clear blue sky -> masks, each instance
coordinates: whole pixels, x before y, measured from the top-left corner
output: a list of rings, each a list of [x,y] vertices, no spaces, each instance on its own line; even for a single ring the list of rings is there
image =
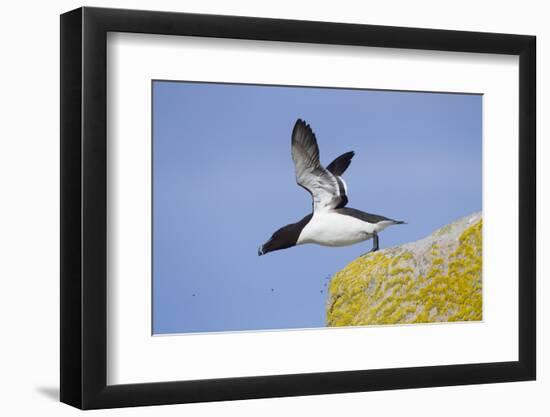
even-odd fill
[[[297,117],[311,124],[319,143],[322,162],[326,165],[342,153],[353,149],[356,154],[345,175],[350,207],[407,221],[408,225],[390,227],[379,236],[383,248],[422,238],[449,221],[482,209],[482,95],[470,95],[172,82],[154,81],[153,86],[153,222],[153,330],[154,334],[269,329],[306,328],[325,326],[326,278],[371,248],[371,241],[344,248],[333,248],[305,245],[257,257],[257,248],[279,227],[298,220],[311,211],[310,194],[296,185],[290,150],[290,135]]]

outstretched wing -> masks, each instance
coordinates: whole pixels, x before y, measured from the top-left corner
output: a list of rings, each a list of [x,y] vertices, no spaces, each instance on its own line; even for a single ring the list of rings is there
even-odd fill
[[[313,211],[327,211],[334,208],[343,207],[347,202],[347,198],[345,194],[345,184],[339,184],[339,178],[334,175],[320,164],[319,155],[319,150],[315,135],[310,126],[300,119],[298,119],[294,127],[292,134],[292,156],[294,163],[297,183],[304,188],[313,196]]]

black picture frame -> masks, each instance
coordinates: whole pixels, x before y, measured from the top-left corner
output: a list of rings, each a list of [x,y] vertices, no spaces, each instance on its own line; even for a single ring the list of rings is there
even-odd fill
[[[95,8],[83,7],[61,15],[61,304],[60,312],[61,328],[61,401],[82,409],[89,409],[321,394],[532,380],[536,377],[536,146],[535,138],[536,76],[536,40],[533,36],[380,26],[226,16]],[[106,39],[108,32],[122,32],[345,45],[517,55],[519,62],[519,361],[505,362],[265,376],[118,385],[107,385],[107,315],[106,311],[107,183]]]

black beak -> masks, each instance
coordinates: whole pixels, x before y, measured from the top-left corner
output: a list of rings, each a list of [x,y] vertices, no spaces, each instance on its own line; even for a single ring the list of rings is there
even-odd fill
[[[262,256],[271,251],[270,246],[270,245],[273,241],[273,237],[272,236],[269,240],[258,248],[258,256]]]

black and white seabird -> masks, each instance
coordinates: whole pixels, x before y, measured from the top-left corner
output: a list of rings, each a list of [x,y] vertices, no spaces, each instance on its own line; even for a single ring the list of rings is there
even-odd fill
[[[354,155],[353,151],[345,153],[337,158],[325,168],[320,164],[319,150],[315,135],[310,126],[299,118],[295,124],[292,134],[291,147],[292,158],[295,166],[296,182],[311,194],[313,200],[312,205],[312,212],[299,221],[285,226],[276,231],[269,240],[258,248],[258,255],[263,255],[270,252],[308,243],[313,243],[325,246],[335,247],[352,245],[373,238],[373,246],[370,252],[378,251],[379,247],[379,233],[388,227],[397,224],[402,224],[406,222],[393,220],[383,216],[367,213],[353,208],[345,207],[348,202],[346,184],[341,176],[349,166]]]

